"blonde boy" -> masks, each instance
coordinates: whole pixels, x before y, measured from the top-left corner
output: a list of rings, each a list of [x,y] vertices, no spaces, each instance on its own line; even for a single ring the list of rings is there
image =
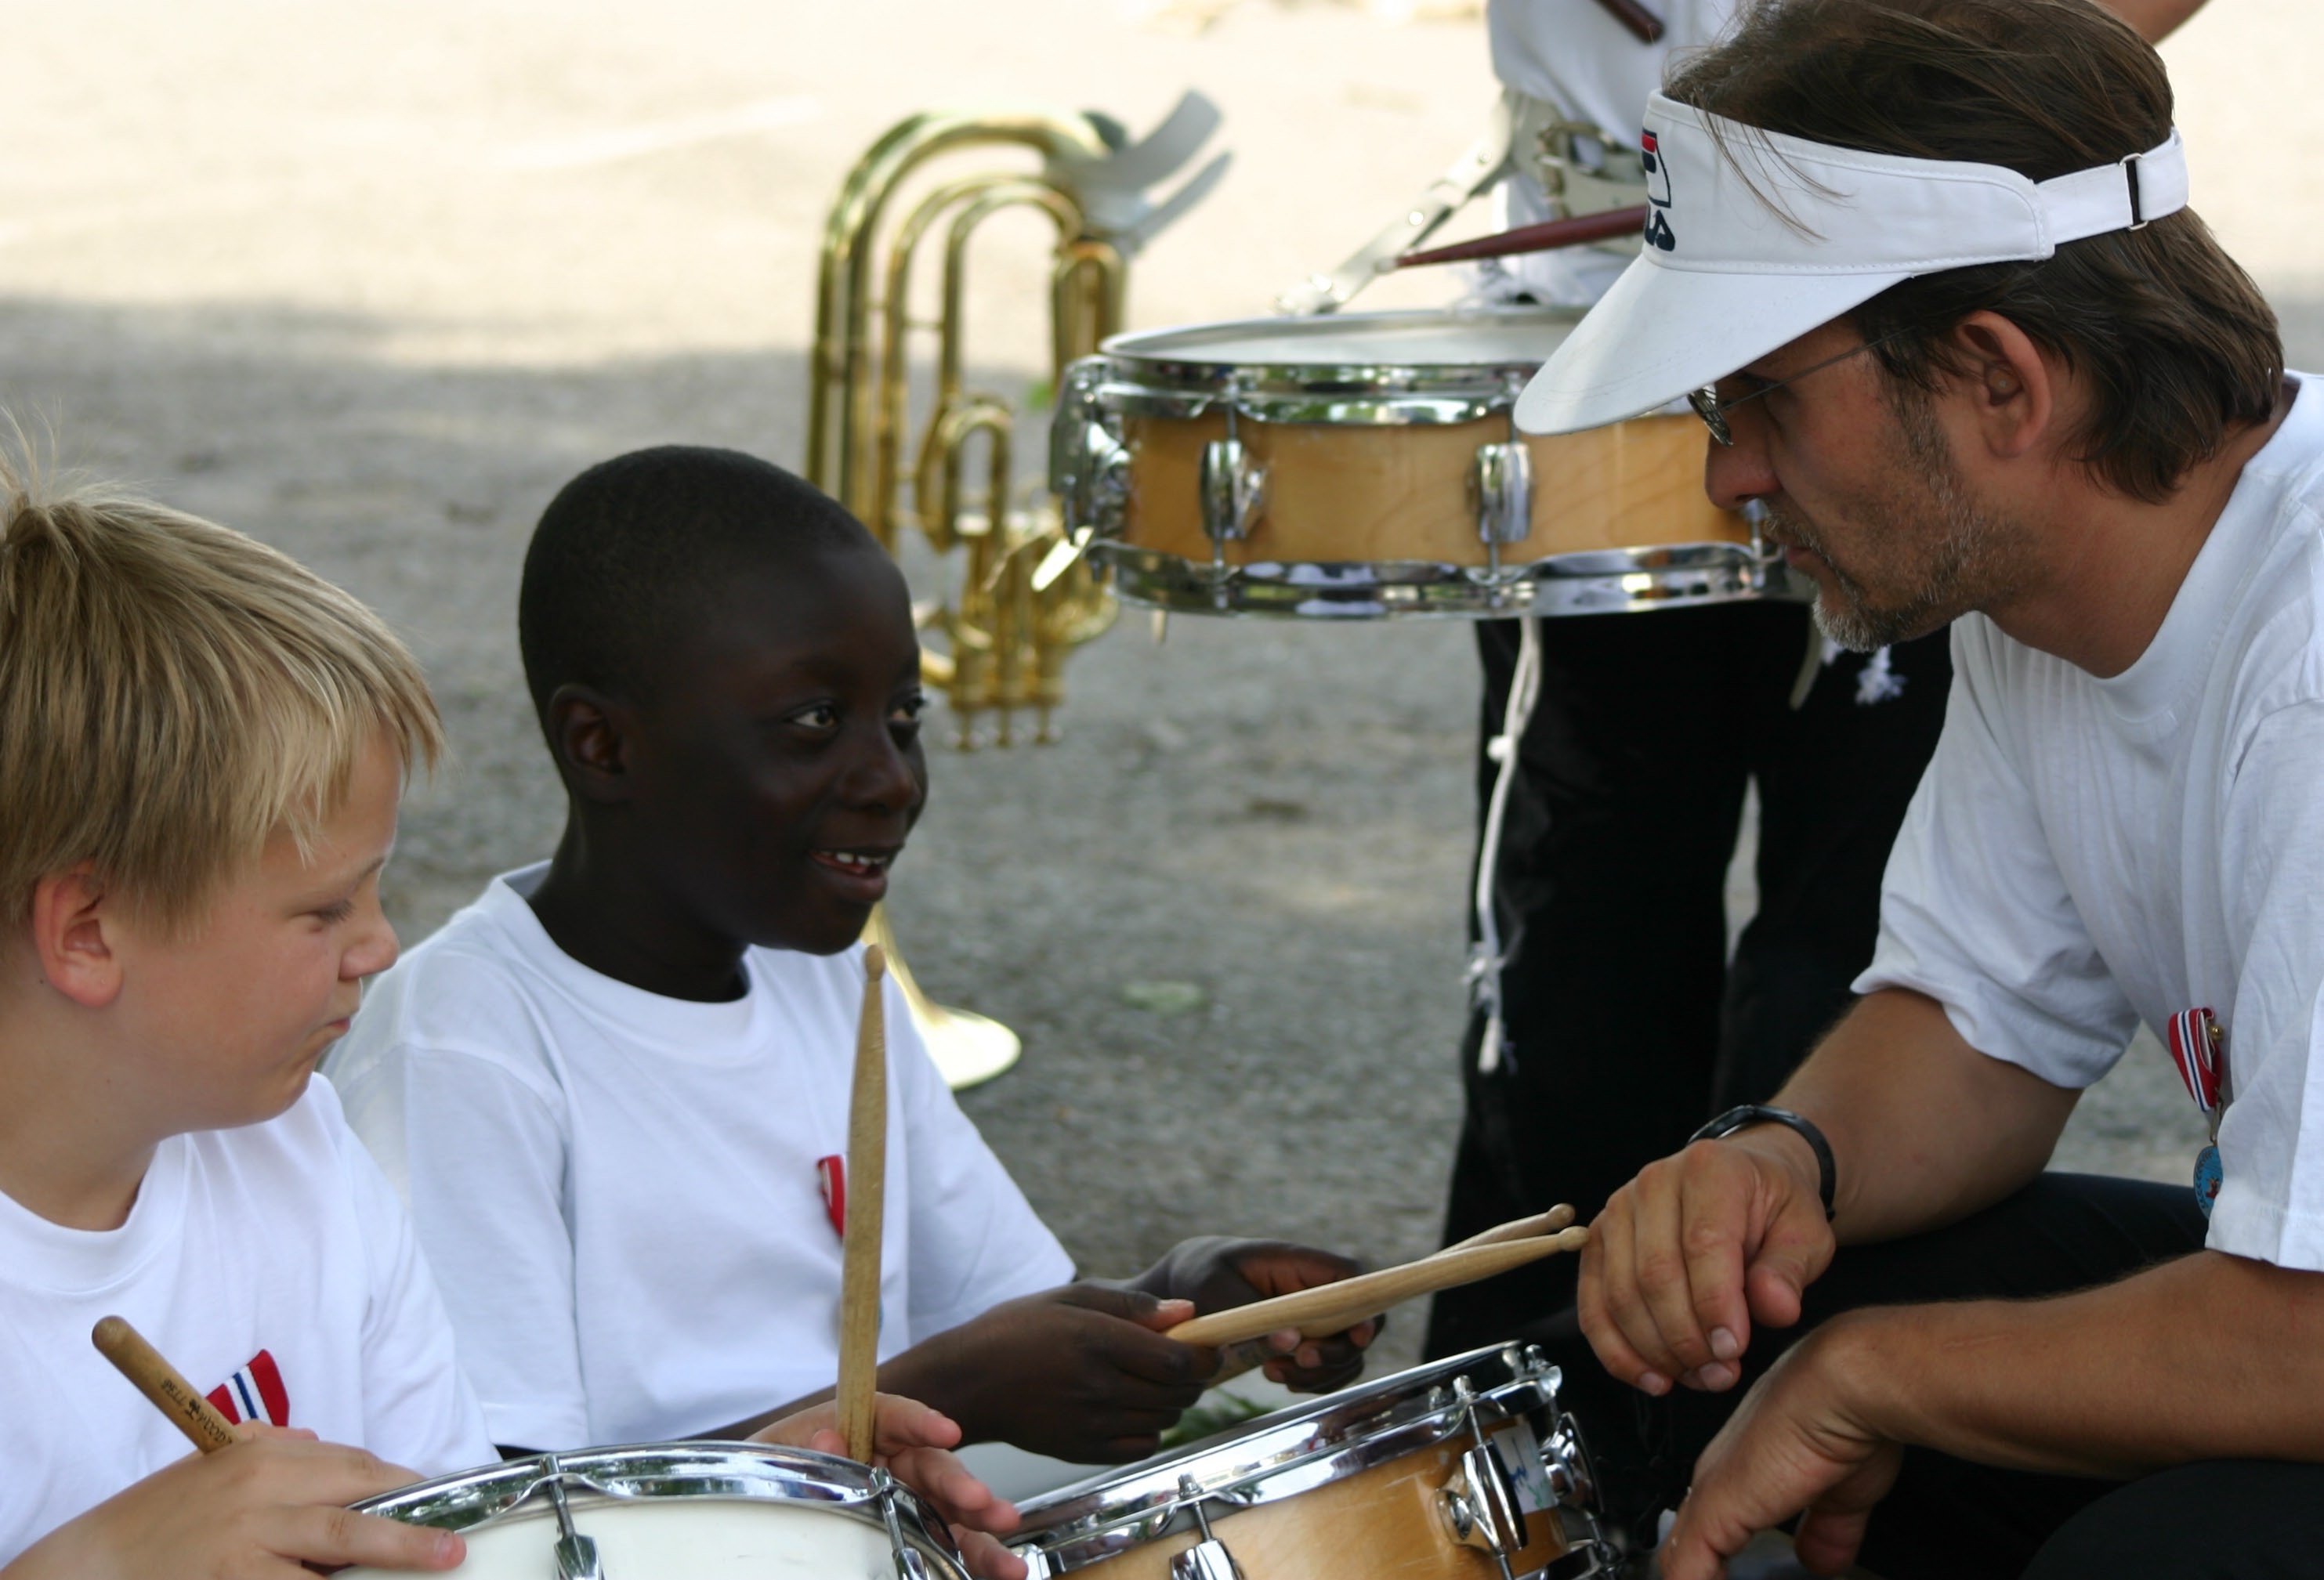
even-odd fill
[[[494,1459],[438,1296],[400,1207],[313,1070],[355,1010],[362,979],[391,964],[398,947],[378,902],[403,776],[441,750],[440,723],[416,664],[383,623],[353,598],[241,534],[110,491],[89,488],[42,499],[0,465],[0,1411],[11,1427],[0,1460],[0,1560],[5,1578],[299,1574],[302,1563],[444,1570],[464,1556],[456,1537],[346,1513],[344,1504],[413,1480]],[[119,1313],[246,1426],[246,1440],[202,1459],[96,1355],[88,1336],[97,1318]],[[953,1512],[1003,1528],[1014,1516],[927,1446],[957,1438],[935,1412],[891,1402],[881,1424],[901,1473],[940,1484]],[[818,1421],[795,1419],[768,1436],[806,1442]]]

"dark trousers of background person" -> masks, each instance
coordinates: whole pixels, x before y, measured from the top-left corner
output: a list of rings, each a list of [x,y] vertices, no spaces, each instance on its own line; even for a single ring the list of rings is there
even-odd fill
[[[1847,653],[1820,669],[1802,707],[1789,705],[1809,649],[1809,613],[1802,603],[1745,604],[1543,620],[1544,678],[1507,814],[1499,882],[1504,942],[1515,940],[1502,980],[1512,1052],[1492,1074],[1478,1070],[1482,1017],[1473,1017],[1462,1050],[1467,1105],[1446,1214],[1446,1241],[1567,1201],[1587,1220],[1646,1163],[1674,1151],[1713,1112],[1767,1097],[1851,1000],[1848,987],[1873,953],[1881,874],[1906,805],[1939,735],[1951,673],[1946,631],[1890,649],[1887,697],[1865,702],[1867,657]],[[1432,1358],[1499,1341],[1572,1305],[1574,1258],[1562,1257],[1435,1299],[1425,1347]],[[1758,907],[1729,968],[1724,891],[1748,780],[1759,785]],[[1515,622],[1485,622],[1476,629],[1485,675],[1484,735],[1499,734],[1519,636]],[[1490,792],[1491,765],[1480,762],[1480,798]]]
[[[1919,1448],[1907,1450],[1897,1484],[1873,1515],[1860,1566],[1886,1580],[2286,1580],[2324,1573],[2324,1466],[2255,1461],[2200,1462],[2125,1483],[1991,1469]],[[2103,1284],[2200,1247],[2205,1226],[2189,1186],[2048,1173],[2006,1201],[1939,1232],[1842,1251],[1808,1293],[1798,1328],[1753,1334],[1741,1386],[1716,1396],[1684,1391],[1653,1401],[1610,1378],[1579,1339],[1548,1346],[1564,1377],[1561,1401],[1580,1421],[1585,1444],[1602,1462],[1646,1467],[1602,1487],[1609,1513],[1626,1528],[1651,1529],[1654,1513],[1682,1497],[1696,1459],[1748,1387],[1792,1342],[1833,1314],[1863,1307],[1983,1298],[2033,1299]],[[2190,1343],[2202,1343],[2203,1312],[2188,1312]],[[2143,1379],[2126,1373],[2121,1385],[2135,1393]]]

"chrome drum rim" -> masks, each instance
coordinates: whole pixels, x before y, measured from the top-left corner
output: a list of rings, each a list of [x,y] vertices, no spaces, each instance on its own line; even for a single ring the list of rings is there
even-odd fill
[[[1086,1479],[1020,1505],[1022,1524],[1009,1544],[1031,1563],[1036,1580],[1095,1565],[1193,1525],[1191,1509],[1198,1502],[1221,1513],[1287,1499],[1403,1457],[1466,1432],[1472,1419],[1486,1429],[1530,1417],[1545,1458],[1555,1457],[1565,1477],[1558,1492],[1577,1501],[1566,1526],[1578,1548],[1595,1546],[1587,1464],[1568,1422],[1555,1410],[1560,1374],[1533,1346],[1488,1346],[1259,1418],[1222,1437]]]
[[[942,1518],[908,1489],[861,1464],[808,1450],[738,1442],[698,1441],[612,1447],[530,1456],[422,1482],[353,1505],[354,1510],[424,1527],[466,1533],[516,1519],[555,1520],[553,1488],[576,1514],[607,1504],[708,1500],[810,1505],[888,1530],[919,1557],[930,1580],[964,1580]]]
[[[1600,551],[1560,556],[1485,576],[1480,569],[1425,561],[1360,562],[1265,562],[1219,567],[1099,537],[1088,548],[1093,560],[1111,570],[1116,592],[1128,602],[1174,612],[1361,620],[1397,618],[1485,619],[1631,612],[1740,602],[1809,602],[1814,586],[1775,558],[1762,558],[1736,545],[1720,543]]]

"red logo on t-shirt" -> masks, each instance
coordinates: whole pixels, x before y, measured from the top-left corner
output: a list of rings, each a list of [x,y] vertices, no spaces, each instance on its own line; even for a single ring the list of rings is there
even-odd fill
[[[820,1191],[826,1208],[826,1215],[835,1231],[844,1241],[845,1231],[846,1206],[844,1166],[844,1156],[835,1154],[818,1159],[816,1164]]]
[[[206,1398],[231,1422],[261,1421],[285,1428],[290,1424],[290,1410],[286,1389],[272,1352],[263,1349],[225,1383],[209,1392]]]

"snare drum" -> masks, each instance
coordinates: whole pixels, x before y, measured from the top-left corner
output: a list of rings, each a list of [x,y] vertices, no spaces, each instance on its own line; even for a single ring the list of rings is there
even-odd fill
[[[1023,1523],[1010,1543],[1028,1562],[1034,1580],[1084,1573],[1093,1580],[1339,1580],[1353,1573],[1416,1580],[1575,1580],[1614,1574],[1615,1557],[1597,1530],[1588,1465],[1574,1425],[1556,1409],[1557,1372],[1530,1346],[1480,1349],[1264,1417],[1225,1436],[1063,1489],[1022,1505]]]
[[[1564,615],[1812,595],[1741,516],[1715,508],[1703,494],[1704,429],[1692,415],[1655,415],[1572,436],[1520,436],[1511,417],[1518,391],[1580,318],[1580,310],[1538,308],[1257,320],[1118,335],[1068,372],[1052,434],[1051,481],[1070,531],[1089,533],[1089,551],[1129,601],[1183,611],[1338,617]]]
[[[967,1580],[940,1518],[890,1477],[854,1463],[804,1450],[741,1443],[681,1443],[594,1449],[535,1456],[425,1482],[355,1506],[359,1511],[462,1533],[469,1547],[462,1580]],[[388,1580],[383,1572],[353,1567],[341,1576]]]

